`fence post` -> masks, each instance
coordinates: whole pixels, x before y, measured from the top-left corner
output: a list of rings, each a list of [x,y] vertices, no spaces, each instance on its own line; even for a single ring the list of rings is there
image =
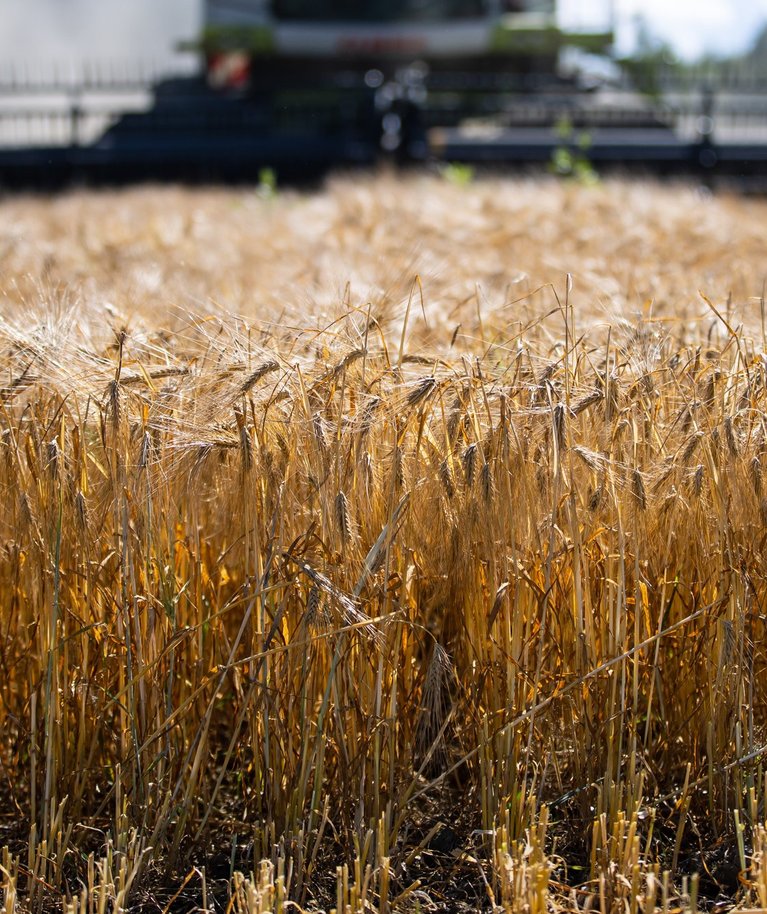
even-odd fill
[[[82,107],[80,94],[78,89],[73,89],[71,96],[69,111],[70,123],[70,145],[77,148],[81,142],[81,133]]]
[[[697,164],[704,169],[711,169],[717,164],[718,156],[714,143],[715,120],[714,118],[715,96],[711,82],[705,81],[701,90],[701,103],[700,114],[697,124]]]

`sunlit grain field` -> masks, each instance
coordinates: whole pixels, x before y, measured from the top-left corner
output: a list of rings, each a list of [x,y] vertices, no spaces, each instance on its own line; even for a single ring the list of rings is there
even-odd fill
[[[0,903],[12,911],[371,911],[642,912],[767,907],[765,807],[767,459],[764,281],[767,202],[708,195],[692,187],[610,182],[588,188],[551,181],[478,181],[463,187],[437,177],[336,178],[316,194],[153,188],[4,199],[0,209]]]

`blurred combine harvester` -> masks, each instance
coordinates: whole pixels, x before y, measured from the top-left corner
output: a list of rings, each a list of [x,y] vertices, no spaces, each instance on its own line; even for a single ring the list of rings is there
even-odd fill
[[[730,177],[761,187],[767,185],[767,92],[751,88],[746,95],[733,86],[714,92],[707,81],[645,94],[603,54],[612,44],[612,1],[602,0],[602,30],[574,30],[560,26],[555,0],[205,0],[204,28],[184,46],[196,53],[196,69],[156,79],[123,73],[116,67],[88,67],[79,79],[31,78],[25,72],[0,75],[0,186],[56,184],[69,181],[192,180],[247,180],[275,172],[281,181],[313,179],[335,167],[373,166],[383,151],[403,161],[473,162],[485,166],[547,166],[567,175],[586,155],[596,168],[629,167]],[[566,61],[588,56],[618,73],[612,79],[586,78]]]
[[[323,106],[335,110],[335,116],[364,130],[380,128],[382,148],[419,158],[427,108],[440,123],[492,110],[494,93],[512,88],[529,90],[554,84],[560,49],[565,45],[601,52],[612,43],[612,31],[566,33],[557,24],[555,0],[324,0],[206,0],[205,28],[196,47],[203,52],[210,84],[218,88],[249,92],[282,113],[301,99],[320,120]]]

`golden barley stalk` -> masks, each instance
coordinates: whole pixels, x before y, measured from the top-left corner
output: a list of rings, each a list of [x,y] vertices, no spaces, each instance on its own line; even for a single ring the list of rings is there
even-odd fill
[[[240,392],[245,393],[252,389],[263,377],[279,368],[279,363],[274,360],[269,360],[257,366],[241,385]]]
[[[337,528],[343,545],[346,545],[350,539],[352,534],[351,520],[350,516],[347,496],[343,490],[339,490],[335,500],[335,511]]]

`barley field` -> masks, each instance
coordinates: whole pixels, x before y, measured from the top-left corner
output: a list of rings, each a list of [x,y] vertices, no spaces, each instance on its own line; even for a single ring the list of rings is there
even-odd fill
[[[767,201],[714,195],[690,186],[608,181],[591,188],[552,180],[477,180],[465,186],[435,175],[336,177],[318,192],[154,187],[0,199],[0,911],[41,912],[465,912],[638,914],[767,909],[767,653],[767,350],[764,297]]]

